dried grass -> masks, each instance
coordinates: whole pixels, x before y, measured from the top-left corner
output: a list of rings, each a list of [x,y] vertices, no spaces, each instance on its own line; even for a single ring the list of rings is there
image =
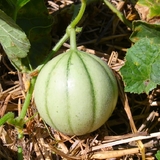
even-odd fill
[[[137,95],[135,94],[125,94],[123,91],[123,84],[118,70],[124,65],[124,58],[127,48],[131,47],[131,42],[129,40],[130,31],[103,3],[98,2],[93,5],[88,6],[87,11],[80,25],[83,26],[83,31],[77,37],[77,41],[80,49],[85,51],[91,54],[95,54],[107,62],[114,71],[119,83],[119,98],[116,109],[110,118],[101,128],[90,134],[82,136],[68,136],[54,130],[45,124],[38,114],[33,99],[27,111],[26,120],[29,119],[24,129],[24,137],[21,141],[17,139],[17,131],[13,126],[6,124],[0,127],[0,159],[5,160],[17,160],[17,146],[20,144],[23,148],[24,160],[58,160],[62,159],[66,160],[111,159],[115,159],[119,160],[126,159],[144,159],[144,155],[149,160],[155,159],[154,155],[159,148],[160,144],[159,143],[160,134],[159,129],[159,102],[160,88],[155,90],[148,96],[144,94]],[[1,118],[7,112],[12,111],[17,115],[21,112],[21,107],[24,101],[26,93],[24,89],[25,81],[25,74],[19,74],[19,80],[18,78],[18,74],[13,68],[5,55],[6,54],[1,54],[0,61],[1,76],[0,81],[0,114]],[[70,9],[69,5],[73,2],[69,1],[56,0],[58,1],[47,1],[48,8],[52,15],[57,17],[67,14]],[[129,2],[123,4],[118,1],[113,1],[114,4],[125,14],[128,19],[133,20],[137,15],[133,7]],[[58,30],[58,24],[54,27],[53,41],[58,41],[57,37],[61,37]],[[69,44],[65,43],[61,50],[66,50],[69,46]],[[67,22],[63,22],[65,28],[70,17],[69,17]]]

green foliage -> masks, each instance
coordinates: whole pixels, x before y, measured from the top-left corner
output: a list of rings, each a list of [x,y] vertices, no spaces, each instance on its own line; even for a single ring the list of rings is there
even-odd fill
[[[8,4],[15,10],[19,10],[21,8],[27,3],[31,0],[7,0]]]
[[[0,0],[0,9],[2,9],[5,13],[16,21],[17,14],[20,8],[21,8],[31,0],[9,0],[3,1],[5,0]]]
[[[4,50],[7,54],[11,62],[14,66],[15,67],[19,70],[26,70],[25,66],[22,63],[22,59],[26,57],[30,47],[30,44],[25,33],[22,30],[13,20],[2,11],[0,9],[0,39],[1,45],[2,45]]]
[[[146,15],[147,17],[147,19],[152,19],[152,18],[160,16],[160,11],[159,13],[160,9],[160,1],[158,0],[138,0],[137,4],[142,7],[144,8],[144,12],[146,10],[148,11],[144,13],[148,15]]]
[[[150,0],[138,0],[136,4],[136,7],[143,20],[147,20],[148,21],[152,19],[153,20],[152,24],[149,23],[141,20],[133,21],[132,26],[132,31],[133,31],[130,37],[130,40],[134,43],[136,43],[129,49],[128,50],[125,59],[126,60],[125,64],[121,69],[120,71],[122,75],[124,83],[125,83],[125,90],[126,92],[137,93],[139,94],[144,92],[148,94],[149,92],[150,91],[157,87],[160,83],[160,76],[159,72],[160,66],[160,48],[160,24],[156,22],[156,17],[159,17],[160,13],[159,14],[160,6],[160,1]]]
[[[158,85],[156,84],[160,84],[160,78],[159,80],[160,74],[159,72],[160,68],[160,64],[159,66],[160,58],[160,45],[155,43],[150,39],[146,38],[142,38],[137,42],[129,49],[128,50],[126,56],[126,61],[124,66],[120,70],[124,80],[126,87],[125,85],[125,90],[126,92],[137,93],[144,93],[142,92],[148,93]]]
[[[31,47],[29,52],[28,55],[29,60],[32,67],[32,69],[34,69],[43,63],[44,59],[46,58],[49,53],[49,52],[51,49],[51,41],[52,43],[51,35],[51,31],[53,23],[53,20],[51,16],[49,16],[48,11],[45,5],[43,0],[32,0],[28,3],[22,8],[20,10],[18,13],[17,18],[17,23],[25,32],[31,44]],[[25,65],[26,60],[24,58],[23,62]]]
[[[45,5],[43,0],[8,0],[6,4],[6,1],[0,1],[0,8],[4,9],[4,11],[14,19],[17,25],[15,25],[25,32],[27,36],[26,41],[28,41],[27,38],[29,39],[31,45],[30,50],[25,50],[25,48],[29,45],[24,46],[24,50],[17,52],[16,53],[13,49],[14,55],[10,53],[5,49],[7,55],[12,62],[16,68],[18,70],[24,72],[29,72],[33,70],[43,63],[44,59],[46,58],[48,54],[51,49],[51,35],[50,33],[52,28],[53,20],[51,16],[49,16],[48,11]],[[19,32],[14,31],[10,33],[11,36],[19,38],[20,37]],[[2,41],[2,38],[1,40],[2,46],[5,46],[6,41]],[[10,30],[6,30],[7,33]],[[9,27],[12,28],[12,26]],[[18,6],[18,11],[17,9]],[[11,22],[11,17],[10,20]],[[13,19],[12,22],[13,24]]]
[[[159,72],[160,68],[160,38],[160,25],[158,24],[150,24],[146,22],[142,21],[138,20],[140,21],[134,21],[133,24],[133,31],[130,37],[130,40],[135,43],[130,49],[128,49],[125,59],[126,59],[125,65],[122,67],[120,71],[122,75],[123,79],[125,83],[125,90],[126,92],[137,93],[139,94],[144,92],[148,94],[149,92],[150,91],[157,87],[160,83],[160,76]]]
[[[156,160],[160,160],[160,150],[158,150],[156,154],[155,153],[155,157],[158,159]]]
[[[132,29],[133,31],[130,37],[130,40],[135,43],[136,42],[142,38],[146,37],[152,39],[153,39],[154,43],[160,44],[160,24],[150,24],[143,21],[139,21],[141,20],[137,21],[134,21],[133,24]]]

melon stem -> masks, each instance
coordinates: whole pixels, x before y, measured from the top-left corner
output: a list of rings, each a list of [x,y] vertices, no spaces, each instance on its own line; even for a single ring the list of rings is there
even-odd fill
[[[75,28],[70,28],[70,47],[71,45],[70,49],[73,50],[77,50],[76,36],[76,33]]]

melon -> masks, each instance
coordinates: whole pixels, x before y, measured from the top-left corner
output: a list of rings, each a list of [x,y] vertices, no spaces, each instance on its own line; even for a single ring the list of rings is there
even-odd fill
[[[83,135],[95,131],[105,123],[111,115],[116,106],[118,95],[118,89],[116,79],[112,71],[107,64],[98,57],[75,49],[70,49],[70,50],[57,56],[51,60],[43,67],[38,76],[36,82],[34,92],[35,103],[38,111],[40,115],[48,125],[57,130],[65,134],[70,135]]]

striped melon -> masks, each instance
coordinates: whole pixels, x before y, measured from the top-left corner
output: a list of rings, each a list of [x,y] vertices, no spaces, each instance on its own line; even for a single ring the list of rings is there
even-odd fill
[[[36,82],[35,89],[34,93],[36,106],[40,115],[46,122],[48,124],[55,129],[65,134],[70,135],[83,135],[94,131],[104,124],[109,117],[112,113],[116,105],[118,94],[118,92],[116,80],[111,70],[106,63],[99,58],[94,55],[88,54],[84,52],[76,50],[70,50],[54,58],[45,65],[39,74]]]

